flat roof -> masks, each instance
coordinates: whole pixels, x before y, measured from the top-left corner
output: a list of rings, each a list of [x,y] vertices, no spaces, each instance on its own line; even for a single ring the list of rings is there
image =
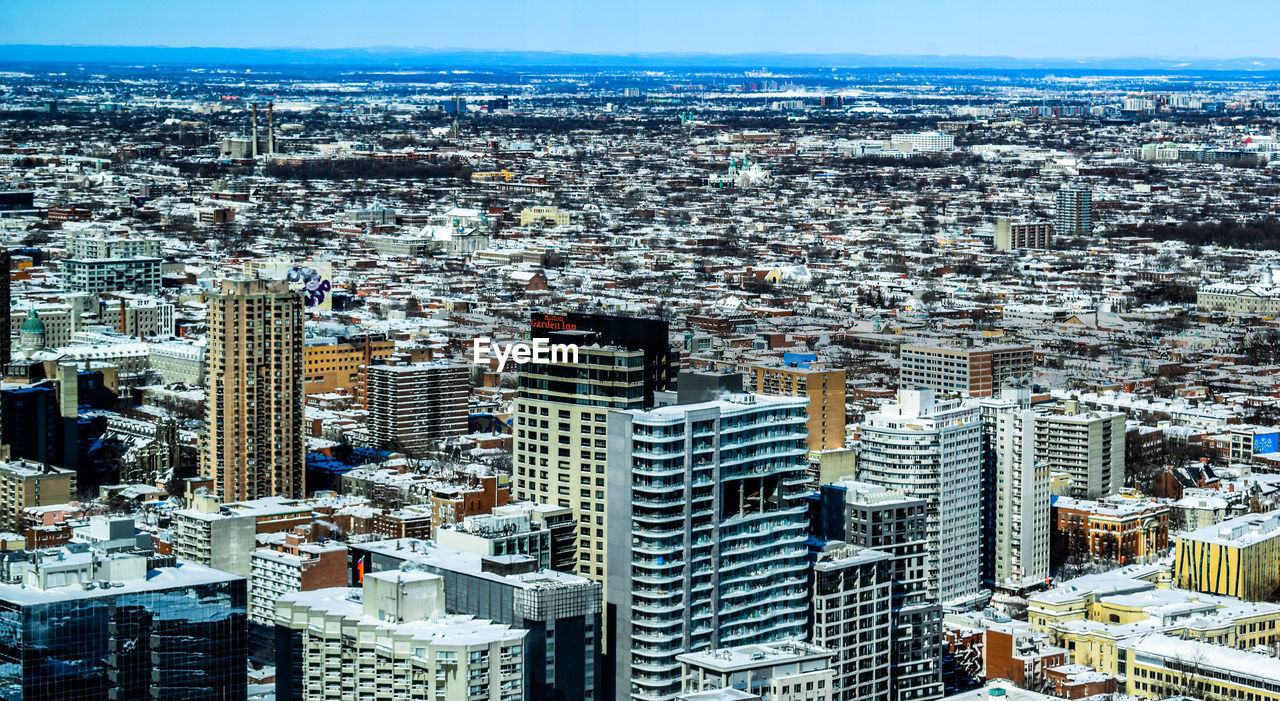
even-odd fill
[[[525,588],[541,588],[549,585],[566,586],[589,586],[595,583],[583,577],[574,574],[545,569],[526,573],[507,575],[483,571],[483,560],[490,557],[471,552],[440,546],[433,542],[414,538],[402,538],[350,545],[351,547],[389,556],[413,563],[505,583]]]
[[[107,597],[121,594],[145,592],[155,592],[206,584],[242,581],[246,578],[198,564],[187,562],[179,562],[174,566],[148,570],[145,578],[114,583],[108,588],[97,587],[93,589],[85,589],[81,584],[43,589],[16,584],[0,584],[0,599],[23,606],[29,606],[43,603]],[[86,561],[92,554],[87,552],[71,554],[66,557],[82,555]]]
[[[513,642],[524,638],[526,631],[467,615],[449,614],[429,619],[399,623],[385,621],[364,614],[360,588],[339,587],[286,594],[279,600],[291,602],[298,606],[332,615],[427,642],[434,645],[472,645],[508,641]],[[414,578],[418,580],[439,577],[425,573],[396,572],[404,579]]]
[[[786,642],[773,644],[751,644],[727,648],[678,654],[676,659],[689,664],[725,672],[769,666],[822,658],[829,658],[835,653],[824,648],[806,643],[796,642]]]
[[[1183,534],[1178,538],[1232,547],[1245,547],[1274,538],[1280,538],[1280,513],[1249,513]]]

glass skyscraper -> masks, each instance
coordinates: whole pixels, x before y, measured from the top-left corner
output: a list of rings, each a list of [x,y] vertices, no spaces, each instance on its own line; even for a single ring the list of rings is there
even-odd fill
[[[28,563],[16,573],[19,583],[0,584],[0,699],[16,701],[125,701],[135,699],[182,700],[190,699],[235,700],[246,699],[246,579],[194,564],[147,570],[145,563],[128,567],[127,558],[71,552],[38,564]],[[119,572],[131,570],[142,578],[121,577]],[[126,561],[126,566],[107,567],[115,559]],[[9,567],[7,581],[14,581],[15,570]],[[105,567],[110,574],[98,578]]]

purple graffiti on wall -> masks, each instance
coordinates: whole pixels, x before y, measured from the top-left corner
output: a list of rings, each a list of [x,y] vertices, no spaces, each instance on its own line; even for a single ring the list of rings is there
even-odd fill
[[[291,266],[287,274],[287,281],[292,282],[302,282],[305,294],[305,303],[308,308],[322,305],[331,287],[330,281],[323,279],[320,271],[308,266]]]

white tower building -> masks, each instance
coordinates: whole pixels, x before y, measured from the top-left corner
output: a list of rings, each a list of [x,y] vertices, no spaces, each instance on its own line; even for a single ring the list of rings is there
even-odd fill
[[[896,489],[928,501],[926,574],[936,601],[950,607],[967,607],[980,600],[981,490],[981,423],[977,408],[960,399],[939,401],[931,389],[900,390],[898,402],[868,415],[861,427],[861,452],[859,458],[859,480]]]

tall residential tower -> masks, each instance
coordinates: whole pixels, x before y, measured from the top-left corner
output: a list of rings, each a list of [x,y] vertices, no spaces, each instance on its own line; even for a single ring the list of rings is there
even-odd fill
[[[912,496],[924,498],[929,506],[927,525],[927,578],[938,603],[962,607],[975,603],[980,597],[981,494],[981,425],[976,408],[961,400],[937,400],[932,389],[900,391],[899,402],[867,415],[861,427],[861,451],[859,461],[859,480],[900,490]]]
[[[445,439],[463,435],[467,432],[469,387],[467,365],[441,361],[403,365],[375,365],[368,369],[369,423],[370,433],[376,445],[418,457]]]
[[[667,700],[680,693],[680,654],[752,644],[804,639],[808,609],[805,488],[806,480],[806,399],[735,393],[715,401],[609,413],[608,524],[609,567],[606,584],[607,620],[617,653],[613,655],[616,699]]]
[[[1056,214],[1054,224],[1054,228],[1057,233],[1066,235],[1087,234],[1092,231],[1091,211],[1092,207],[1092,193],[1089,188],[1065,187],[1058,191],[1056,199]]]
[[[303,426],[303,294],[289,290],[286,283],[261,280],[223,280],[209,301],[208,366],[208,395],[206,403],[206,429],[201,441],[201,471],[213,480],[224,501],[239,501],[270,496],[305,497]]]

